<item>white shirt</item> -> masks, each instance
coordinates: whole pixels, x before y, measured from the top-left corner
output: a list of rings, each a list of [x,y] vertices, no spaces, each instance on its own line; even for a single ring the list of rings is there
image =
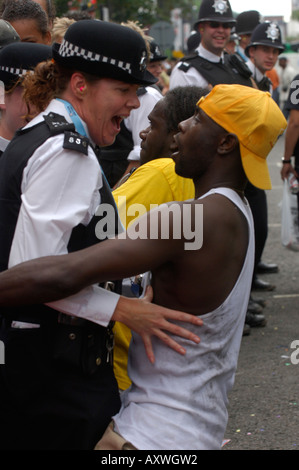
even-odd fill
[[[23,173],[21,188],[22,193],[21,197],[22,201],[11,249],[9,260],[9,267],[24,261],[48,255],[60,255],[68,253],[67,246],[71,235],[72,229],[80,223],[87,225],[91,219],[100,203],[100,197],[99,190],[102,185],[102,179],[101,170],[97,159],[91,147],[88,148],[88,156],[79,152],[63,149],[64,133],[51,137],[38,148],[29,159]],[[77,294],[68,298],[47,304],[53,308],[64,313],[90,320],[103,326],[107,326],[120,297],[95,285],[83,290]],[[43,120],[43,116],[51,111],[64,116],[68,122],[72,122],[63,103],[54,99],[46,109],[25,127],[29,128]]]
[[[220,450],[227,423],[228,415],[227,411],[228,393],[233,385],[249,297],[254,261],[254,230],[253,221],[249,205],[232,190],[227,188],[216,188],[203,195],[202,198],[214,193],[221,194],[231,200],[242,212],[247,219],[249,238],[247,253],[239,277],[229,295],[219,307],[203,316],[203,326],[199,327],[188,324],[187,328],[200,336],[201,341],[198,345],[180,338],[180,342],[186,349],[186,355],[182,356],[170,349],[161,342],[153,337],[153,347],[156,359],[154,364],[150,363],[146,356],[141,338],[133,332],[129,353],[128,372],[132,382],[132,386],[121,394],[122,406],[118,414],[113,418],[116,431],[140,450]]]
[[[0,137],[0,151],[3,152],[4,152],[10,141],[1,136]]]
[[[128,130],[132,133],[132,137],[134,145],[133,150],[129,154],[127,158],[129,161],[136,160],[136,161],[140,160],[140,154],[141,146],[140,148],[141,139],[139,135],[142,130],[146,129],[149,125],[148,115],[149,115],[156,104],[163,96],[156,88],[150,86],[146,87],[147,92],[139,97],[140,107],[131,111],[130,115],[123,121]]]
[[[196,67],[190,67],[188,71],[185,72],[179,69],[180,64],[184,62],[183,58],[174,68],[171,74],[170,79],[170,89],[179,86],[196,86],[204,88],[208,86],[209,84],[205,78],[194,68]],[[201,43],[196,50],[199,56],[211,62],[216,63],[220,62],[221,58],[223,61],[223,54],[220,56],[214,54],[204,48]]]
[[[246,63],[247,66],[252,73],[252,77],[256,82],[257,83],[261,81],[265,75],[258,69],[252,61],[253,60],[248,60]],[[272,94],[273,90],[273,86],[271,84],[269,92]]]

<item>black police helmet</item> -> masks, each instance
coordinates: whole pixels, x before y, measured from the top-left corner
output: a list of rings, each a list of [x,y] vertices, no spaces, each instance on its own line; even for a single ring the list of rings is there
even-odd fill
[[[153,62],[162,61],[167,59],[167,56],[163,55],[159,46],[154,40],[151,40],[150,43],[150,60],[151,64]]]
[[[266,22],[259,24],[254,30],[252,34],[250,43],[248,45],[245,50],[245,54],[249,57],[249,48],[253,46],[264,45],[273,47],[278,49],[282,52],[286,47],[282,44],[281,33],[280,29],[277,23],[273,22],[266,21]]]
[[[11,87],[22,77],[29,71],[34,70],[38,63],[48,60],[52,57],[52,47],[43,44],[24,42],[15,42],[3,47],[0,51],[0,79],[8,90]]]
[[[236,33],[240,35],[241,34],[251,34],[257,25],[258,26],[261,22],[261,16],[259,12],[255,10],[248,10],[250,11],[245,11],[241,13],[237,16],[236,23]]]
[[[236,21],[233,15],[229,0],[203,0],[200,7],[199,12],[198,21],[194,24],[194,29],[197,29],[198,24],[202,22],[207,21],[228,22],[234,24]]]
[[[0,19],[0,49],[5,46],[11,43],[20,41],[20,38],[18,34],[15,30],[10,23],[2,19]]]
[[[61,44],[53,44],[53,57],[56,62],[67,68],[78,70],[98,77],[106,78],[110,78],[128,83],[144,85],[150,85],[156,83],[157,79],[152,74],[146,70],[147,60],[147,52],[145,40],[139,33],[128,27],[104,21],[96,20],[81,20],[74,23],[68,28]]]
[[[187,41],[187,46],[188,52],[191,52],[195,50],[199,45],[201,41],[201,36],[199,32],[195,31],[192,31]]]

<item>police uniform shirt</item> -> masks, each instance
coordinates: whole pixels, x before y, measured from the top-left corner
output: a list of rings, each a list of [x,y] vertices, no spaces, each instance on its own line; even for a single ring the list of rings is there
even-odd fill
[[[258,84],[265,76],[254,64],[251,60],[247,60],[246,64],[251,72],[252,72],[252,77],[254,81]],[[272,94],[273,88],[271,85],[270,88],[269,92]]]
[[[244,48],[242,48],[239,44],[236,48],[236,53],[239,54],[239,55],[246,63],[248,66],[247,62],[249,61],[249,58],[246,56]]]
[[[102,178],[101,171],[97,158],[89,145],[87,155],[75,150],[63,149],[64,133],[51,137],[34,152],[28,161],[23,173],[21,188],[22,196],[22,202],[11,248],[9,262],[9,268],[21,262],[46,255],[59,255],[68,253],[67,246],[73,228],[80,223],[87,226],[100,203],[100,197],[99,190],[102,186]],[[48,304],[54,309],[64,313],[90,320],[102,326],[107,326],[119,299],[118,295],[96,286],[90,286],[74,296]],[[42,121],[44,116],[51,112],[63,115],[68,122],[72,122],[63,103],[54,99],[45,110],[28,124],[26,128],[30,127]],[[86,125],[81,121],[87,133]]]
[[[2,155],[2,154],[5,150],[10,141],[1,136],[0,137],[0,155]]]
[[[175,66],[171,74],[170,79],[170,89],[179,86],[196,86],[204,88],[208,86],[209,84],[205,78],[194,68],[196,67],[190,67],[186,73],[178,68],[181,64],[184,61],[182,60]],[[220,57],[205,49],[201,43],[196,50],[198,55],[211,62],[217,63],[223,60],[223,52]]]
[[[127,159],[131,161],[133,160],[135,161],[140,159],[140,147],[141,139],[139,135],[142,130],[146,129],[149,125],[148,115],[149,115],[156,104],[163,96],[155,87],[148,86],[145,93],[140,96],[139,95],[140,107],[131,111],[130,116],[123,121],[128,130],[132,133],[132,137],[134,145],[133,149],[128,155]]]

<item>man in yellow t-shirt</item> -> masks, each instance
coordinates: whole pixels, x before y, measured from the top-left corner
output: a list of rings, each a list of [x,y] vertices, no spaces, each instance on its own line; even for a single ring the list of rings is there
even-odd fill
[[[189,87],[178,87],[171,90],[156,104],[149,116],[150,126],[140,133],[141,141],[140,166],[131,175],[126,182],[113,191],[113,195],[117,204],[121,220],[125,228],[135,219],[151,209],[153,205],[158,205],[172,201],[181,201],[194,198],[194,185],[192,180],[178,176],[175,172],[175,164],[171,158],[171,151],[170,147],[174,136],[178,131],[178,124],[192,116],[196,108],[196,104],[200,97],[209,92],[197,87]],[[130,386],[130,380],[127,374],[127,361],[128,349],[131,337],[131,330],[122,324],[116,323],[114,327],[115,340],[114,357],[114,371],[120,390],[124,390]]]

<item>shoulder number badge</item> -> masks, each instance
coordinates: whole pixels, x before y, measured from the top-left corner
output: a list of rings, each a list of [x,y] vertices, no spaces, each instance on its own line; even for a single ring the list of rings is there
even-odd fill
[[[64,141],[63,148],[77,151],[86,155],[88,155],[88,144],[89,142],[87,138],[76,133],[72,132],[65,132],[64,135]]]

